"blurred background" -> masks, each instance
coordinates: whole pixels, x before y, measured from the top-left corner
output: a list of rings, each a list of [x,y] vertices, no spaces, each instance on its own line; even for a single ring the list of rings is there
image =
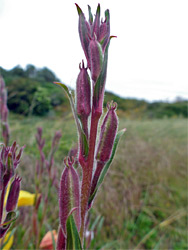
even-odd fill
[[[109,51],[108,72],[106,87],[105,104],[112,99],[118,103],[119,129],[126,127],[127,131],[121,142],[115,159],[95,202],[91,216],[92,224],[98,218],[92,249],[188,249],[186,228],[187,184],[186,180],[187,168],[187,146],[188,56],[187,13],[188,1],[161,0],[155,1],[144,0],[124,1],[113,1],[101,0],[101,16],[108,7],[111,17],[111,35],[117,35],[117,39],[112,39]],[[35,141],[35,135],[37,127],[42,127],[46,141],[44,152],[50,152],[50,142],[56,130],[61,130],[63,136],[55,160],[60,175],[62,168],[62,161],[77,140],[76,129],[68,100],[63,91],[53,84],[54,81],[62,81],[74,90],[81,60],[85,59],[81,46],[78,33],[78,15],[73,1],[51,0],[0,0],[0,26],[1,30],[0,49],[0,73],[4,78],[8,92],[9,121],[11,132],[11,142],[15,140],[21,145],[26,144],[25,152],[19,172],[22,177],[22,184],[25,189],[32,192],[33,186],[35,158],[40,156]],[[57,194],[51,199],[54,205],[48,208],[49,217],[48,222],[52,227],[57,229],[58,223],[58,205],[54,211],[54,206],[57,202]],[[98,2],[92,1],[78,0],[78,4],[86,14],[88,3],[95,14]],[[17,231],[17,240],[14,244],[15,249],[22,248],[18,240],[26,231],[26,227],[22,226]],[[23,176],[30,176],[29,180]]]

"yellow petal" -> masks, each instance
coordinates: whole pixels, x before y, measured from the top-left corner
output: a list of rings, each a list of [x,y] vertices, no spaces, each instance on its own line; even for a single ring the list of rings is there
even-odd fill
[[[5,195],[4,202],[4,207],[5,207],[8,196],[10,188],[11,183],[9,181]]]
[[[35,194],[32,194],[26,191],[21,190],[19,194],[18,203],[18,207],[23,206],[33,206],[35,201]]]
[[[9,240],[9,237],[11,233],[11,231],[7,233],[4,239],[4,241],[5,243],[8,239],[8,241],[2,249],[3,250],[7,250],[11,249],[11,247],[13,244],[13,238],[14,240],[13,234],[10,238]],[[3,239],[0,239],[0,244],[2,240]]]

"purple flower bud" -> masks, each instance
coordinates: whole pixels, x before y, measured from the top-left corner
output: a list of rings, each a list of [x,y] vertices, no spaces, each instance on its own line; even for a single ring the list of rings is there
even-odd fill
[[[60,182],[59,197],[59,210],[60,208],[59,214],[61,227],[64,235],[66,238],[66,224],[68,217],[72,212],[74,210],[75,210],[73,214],[74,218],[78,231],[80,230],[81,217],[80,212],[80,190],[79,177],[76,171],[73,166],[73,161],[71,161],[68,157],[68,161],[64,160],[65,166],[65,168],[62,174]]]
[[[16,154],[16,153],[18,146],[16,143],[17,142],[14,142],[11,147],[3,147],[0,152],[0,164],[2,169],[3,167],[3,176],[1,176],[1,182],[3,179],[3,186],[6,187],[10,179],[13,177],[15,170],[20,162],[20,160],[24,147],[22,147],[17,155]]]
[[[3,188],[3,179],[5,168],[3,165],[3,164],[0,160],[0,192]]]
[[[95,33],[98,39],[99,36],[99,32],[100,22],[100,5],[99,3],[96,11],[95,19],[93,25],[92,36],[93,38]]]
[[[43,130],[40,126],[38,129],[37,127],[37,134],[35,135],[36,139],[39,149],[40,150],[42,150],[45,144],[45,139],[42,139],[42,136]]]
[[[38,127],[37,130],[39,138],[43,137],[42,136],[43,131],[42,127]]]
[[[87,117],[90,115],[91,111],[91,95],[90,84],[90,80],[89,76],[87,72],[87,68],[84,67],[84,63],[82,60],[82,67],[80,63],[79,69],[80,67],[80,72],[77,79],[76,86],[76,99],[77,113],[79,117]]]
[[[56,246],[56,250],[62,250],[66,249],[66,239],[64,235],[60,226],[59,227],[58,232],[58,236]]]
[[[2,107],[2,117],[1,118],[3,122],[7,122],[8,116],[8,109],[6,104],[5,103]]]
[[[5,235],[9,228],[11,224],[9,224],[3,227],[0,227],[0,239],[2,239],[4,235]]]
[[[118,119],[115,111],[118,104],[114,103],[107,104],[108,111],[103,121],[101,128],[100,138],[96,155],[97,162],[98,161],[106,163],[110,158],[117,130],[118,124]]]
[[[104,51],[107,44],[109,40],[110,36],[110,17],[109,10],[106,10],[105,13],[105,21],[103,22],[101,21],[100,29],[99,34],[98,41],[101,43],[103,51]]]
[[[71,159],[73,157],[75,161],[74,163],[74,167],[76,168],[79,166],[78,157],[78,144],[75,144],[70,150],[68,154],[68,155]]]
[[[88,67],[90,68],[90,64],[89,55],[88,49],[91,36],[91,31],[89,23],[86,20],[84,14],[81,9],[77,4],[74,5],[76,5],[79,17],[79,28],[78,26],[79,33],[81,44],[83,49],[88,63]]]
[[[92,39],[89,44],[89,53],[91,69],[91,78],[95,83],[101,71],[103,62],[104,54],[103,56],[102,48],[99,42],[95,39]]]
[[[16,208],[18,200],[20,190],[20,186],[21,178],[17,176],[16,176],[14,180],[11,185],[8,196],[6,204],[6,210],[7,212],[14,211]]]
[[[59,143],[62,136],[61,132],[60,131],[56,131],[54,137],[53,136],[52,147],[52,151],[53,153],[57,150],[58,146]]]

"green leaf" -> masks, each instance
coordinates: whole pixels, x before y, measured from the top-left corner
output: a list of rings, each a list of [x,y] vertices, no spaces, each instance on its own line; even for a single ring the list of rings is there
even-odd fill
[[[90,205],[93,200],[97,192],[99,187],[102,183],[107,172],[110,166],[115,155],[118,144],[120,140],[120,139],[124,133],[125,133],[126,129],[123,129],[117,133],[114,143],[111,156],[109,160],[105,165],[102,171],[100,176],[96,187],[93,193],[90,197],[89,199],[89,203]]]
[[[72,214],[68,217],[67,222],[67,244],[66,249],[68,249],[77,250],[82,249],[81,241],[79,235],[79,233],[78,233],[76,225]]]
[[[2,225],[4,229],[5,227],[6,229],[6,227],[17,219],[19,214],[20,213],[12,211],[8,213],[7,214],[5,220]]]
[[[95,109],[97,109],[97,107],[101,105],[102,100],[103,102],[103,97],[101,100],[101,96],[104,91],[105,84],[106,80],[107,69],[108,55],[108,50],[110,43],[110,39],[106,47],[104,54],[103,64],[102,67],[101,72],[96,82],[94,89],[94,96],[93,94],[94,98],[93,101]]]
[[[69,99],[73,114],[73,115],[75,119],[76,124],[79,136],[82,148],[82,152],[84,152],[84,155],[87,156],[89,151],[88,143],[85,133],[83,131],[79,120],[75,109],[74,102],[71,92],[65,84],[63,83],[57,82],[53,82],[56,84],[62,87],[67,95]]]
[[[82,10],[81,9],[78,5],[78,4],[75,3],[78,13],[78,15],[83,14]]]
[[[89,19],[90,24],[92,25],[93,23],[93,16],[91,11],[91,7],[88,5]]]
[[[69,98],[71,98],[71,93],[67,86],[63,83],[57,82],[53,82],[56,84],[62,87]]]

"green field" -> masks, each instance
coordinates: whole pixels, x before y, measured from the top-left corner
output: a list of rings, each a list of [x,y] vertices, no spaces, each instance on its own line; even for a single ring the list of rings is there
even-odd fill
[[[128,128],[120,143],[114,160],[110,170],[96,199],[91,214],[91,221],[100,216],[100,222],[98,224],[94,239],[91,246],[95,249],[188,249],[186,225],[187,187],[187,119],[136,120],[128,120],[121,118],[119,122],[119,128]],[[76,141],[77,137],[74,121],[71,114],[68,114],[62,118],[56,117],[48,117],[44,118],[36,117],[27,118],[11,114],[9,119],[11,130],[11,141],[16,140],[19,145],[25,144],[26,148],[18,171],[22,178],[22,189],[34,192],[34,170],[36,159],[39,155],[35,140],[36,127],[43,127],[46,144],[44,149],[45,153],[49,153],[51,140],[55,131],[59,129],[62,133],[62,137],[58,151],[56,155],[56,165],[60,174],[63,169],[62,161]],[[20,217],[17,223],[22,223],[22,226],[18,226],[16,233],[17,235],[14,245],[14,249],[20,249],[24,247],[18,242],[22,236],[27,235],[27,228],[31,223],[31,208],[22,208]],[[58,194],[55,188],[52,192],[51,202],[48,209],[48,219],[43,229],[44,233],[49,230],[48,223],[52,228],[57,229],[58,223]]]

